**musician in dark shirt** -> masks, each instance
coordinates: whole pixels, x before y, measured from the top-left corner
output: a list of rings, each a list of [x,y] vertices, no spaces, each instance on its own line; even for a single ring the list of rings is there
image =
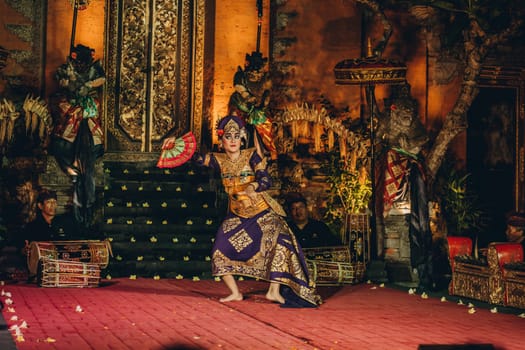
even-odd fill
[[[26,225],[23,231],[23,238],[27,249],[31,241],[51,241],[72,239],[80,233],[80,228],[73,218],[67,215],[56,215],[57,203],[57,197],[56,192],[48,190],[42,190],[39,194],[37,200],[38,213],[35,219]]]
[[[506,235],[508,242],[519,243],[523,246],[525,252],[525,213],[514,213],[508,217],[507,222]]]
[[[333,234],[328,226],[324,222],[310,218],[308,212],[306,199],[300,194],[288,195],[287,204],[289,215],[289,225],[302,248],[307,248],[329,246],[337,246],[343,244],[337,236]]]

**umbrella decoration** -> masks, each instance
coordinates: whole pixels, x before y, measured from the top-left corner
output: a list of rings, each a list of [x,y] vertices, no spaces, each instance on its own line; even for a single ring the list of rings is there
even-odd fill
[[[176,138],[173,142],[169,142],[164,145],[159,159],[157,165],[158,168],[173,168],[181,165],[187,162],[193,155],[197,147],[196,140],[194,135],[191,131],[178,138]]]

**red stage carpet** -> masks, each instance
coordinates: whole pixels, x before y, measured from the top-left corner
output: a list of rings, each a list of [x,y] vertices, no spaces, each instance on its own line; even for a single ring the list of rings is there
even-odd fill
[[[459,305],[453,300],[442,302],[439,297],[422,298],[420,294],[410,295],[407,291],[366,284],[336,288],[320,288],[326,302],[317,309],[284,309],[263,299],[267,283],[252,281],[242,281],[238,283],[247,300],[222,305],[217,299],[227,294],[223,283],[212,281],[129,279],[114,279],[99,288],[85,289],[43,288],[27,284],[13,284],[2,286],[2,301],[13,304],[4,307],[3,314],[18,349],[73,349],[304,349],[382,349],[395,350],[424,348],[420,344],[449,344],[438,349],[467,349],[463,344],[492,344],[494,349],[525,349],[524,333],[525,319],[514,313],[493,313],[474,301],[474,314],[467,305]],[[18,326],[19,338],[15,335]],[[22,327],[24,320],[28,328]]]

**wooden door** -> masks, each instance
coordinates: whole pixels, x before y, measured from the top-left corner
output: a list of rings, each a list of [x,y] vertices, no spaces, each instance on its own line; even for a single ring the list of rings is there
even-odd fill
[[[202,119],[202,102],[205,0],[123,0],[113,1],[107,0],[106,5],[106,49],[106,71],[107,79],[105,95],[105,109],[106,147],[107,152],[158,152],[163,137],[171,133],[180,134],[191,129],[199,141]]]

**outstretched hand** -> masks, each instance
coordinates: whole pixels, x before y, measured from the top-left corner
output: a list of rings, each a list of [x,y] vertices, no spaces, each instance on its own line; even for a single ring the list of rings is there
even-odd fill
[[[167,138],[163,141],[162,148],[160,149],[164,150],[167,150],[172,149],[175,145],[176,136],[172,136]]]

